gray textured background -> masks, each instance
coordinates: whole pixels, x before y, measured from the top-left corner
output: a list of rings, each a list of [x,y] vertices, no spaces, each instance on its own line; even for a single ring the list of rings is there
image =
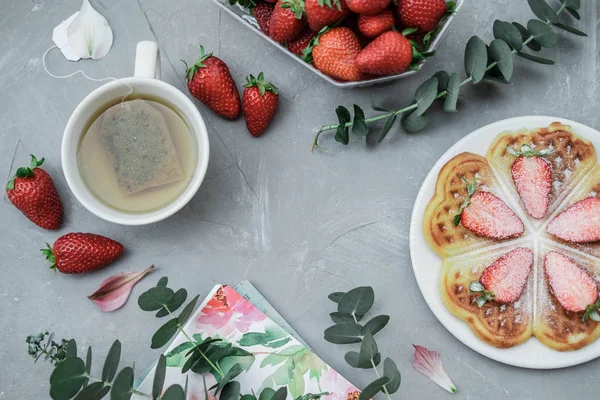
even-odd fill
[[[333,306],[326,299],[327,293],[369,283],[376,291],[376,311],[392,315],[390,326],[378,335],[381,350],[397,361],[404,378],[398,398],[450,398],[448,394],[419,374],[411,366],[412,342],[439,350],[458,389],[457,399],[552,399],[597,397],[599,360],[564,371],[531,371],[505,366],[474,353],[449,334],[429,311],[415,283],[409,260],[408,233],[411,208],[420,185],[431,166],[448,147],[474,129],[500,119],[527,114],[557,115],[600,128],[597,100],[599,65],[597,45],[600,9],[594,0],[583,1],[583,19],[578,25],[591,36],[585,40],[562,33],[557,47],[544,53],[558,62],[553,68],[518,60],[513,84],[506,86],[486,84],[464,88],[457,115],[434,112],[429,130],[410,136],[395,128],[379,147],[354,143],[343,149],[328,137],[325,144],[335,149],[333,154],[310,154],[311,139],[320,125],[335,122],[334,107],[374,102],[400,106],[409,102],[416,86],[427,76],[441,68],[462,73],[462,50],[473,33],[490,40],[492,19],[526,21],[531,15],[524,0],[468,0],[434,59],[425,66],[423,73],[386,87],[345,91],[335,89],[244,28],[208,0],[92,0],[92,4],[109,20],[115,35],[114,48],[102,62],[67,63],[57,51],[50,54],[49,67],[58,75],[81,68],[94,77],[124,77],[132,74],[135,45],[140,40],[158,40],[163,54],[163,79],[184,90],[184,68],[178,59],[195,60],[200,42],[227,62],[238,84],[246,74],[262,71],[281,89],[280,109],[267,135],[257,140],[247,133],[242,119],[227,123],[198,104],[210,130],[211,160],[206,181],[193,201],[179,214],[161,223],[139,228],[122,227],[101,221],[81,207],[67,189],[60,165],[60,141],[65,124],[76,105],[99,84],[77,77],[60,81],[47,76],[41,66],[41,56],[51,44],[51,29],[79,8],[80,0],[0,0],[0,177],[8,177],[16,166],[27,163],[29,152],[48,158],[45,167],[54,177],[65,206],[65,224],[59,232],[46,232],[32,225],[4,197],[0,209],[0,246],[2,277],[0,284],[0,399],[47,399],[50,366],[41,362],[35,365],[26,353],[25,336],[44,329],[55,330],[57,335],[77,338],[80,345],[93,344],[98,362],[116,337],[123,341],[123,364],[135,362],[138,370],[158,357],[159,351],[149,350],[150,337],[161,322],[136,308],[136,296],[166,273],[174,286],[204,295],[216,282],[234,284],[243,278],[251,280],[322,357],[359,386],[373,379],[372,372],[353,370],[343,362],[344,347],[331,345],[321,338]],[[110,236],[124,243],[128,254],[112,267],[84,276],[52,275],[38,249],[69,231],[88,231]],[[102,315],[87,298],[107,276],[118,272],[140,270],[153,263],[160,268],[137,286],[129,303],[117,312]]]

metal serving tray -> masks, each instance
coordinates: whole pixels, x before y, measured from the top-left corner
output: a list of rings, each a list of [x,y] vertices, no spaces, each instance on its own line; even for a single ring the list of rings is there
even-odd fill
[[[392,81],[409,76],[420,71],[418,70],[408,70],[400,74],[353,82],[346,82],[338,81],[324,74],[312,65],[305,62],[286,48],[273,40],[260,30],[256,21],[247,10],[238,4],[230,5],[228,0],[212,0],[219,6],[235,18],[266,40],[287,54],[291,58],[336,87],[346,89],[360,87],[367,87]],[[464,2],[464,0],[457,0],[455,12],[447,18],[442,28],[430,44],[428,51],[435,51]],[[419,65],[421,65],[427,61],[423,60]]]

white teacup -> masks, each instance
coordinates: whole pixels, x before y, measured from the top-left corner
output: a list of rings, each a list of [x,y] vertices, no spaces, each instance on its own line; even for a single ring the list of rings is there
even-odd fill
[[[207,130],[201,114],[191,100],[178,89],[160,80],[160,57],[157,43],[150,41],[144,41],[137,44],[134,76],[113,81],[96,89],[83,100],[71,115],[64,132],[61,152],[62,166],[66,180],[71,190],[80,203],[92,213],[107,221],[124,225],[145,225],[165,219],[174,214],[186,205],[197,192],[206,174],[209,158],[209,142]],[[197,165],[188,186],[176,200],[160,209],[142,214],[130,214],[111,207],[98,200],[90,191],[84,182],[78,166],[78,150],[84,130],[103,107],[120,99],[126,94],[127,86],[132,88],[134,97],[145,96],[162,99],[177,109],[188,125],[198,147]]]

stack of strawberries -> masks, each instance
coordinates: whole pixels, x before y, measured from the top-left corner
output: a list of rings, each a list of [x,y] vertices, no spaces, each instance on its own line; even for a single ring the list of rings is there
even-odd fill
[[[403,72],[411,65],[416,49],[428,33],[436,30],[449,8],[445,0],[261,0],[253,7],[252,11],[261,29],[274,40],[287,46],[290,51],[300,56],[307,62],[313,62],[315,67],[330,77],[342,81],[359,81],[370,77],[391,75]]]

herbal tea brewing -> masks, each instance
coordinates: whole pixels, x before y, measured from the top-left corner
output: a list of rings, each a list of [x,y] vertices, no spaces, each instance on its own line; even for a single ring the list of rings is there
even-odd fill
[[[79,168],[86,184],[93,194],[109,206],[128,212],[145,212],[157,209],[172,202],[182,193],[189,182],[194,170],[197,159],[195,140],[186,123],[177,112],[163,104],[150,100],[136,99],[114,105],[105,110],[92,123],[83,136],[78,155]]]

